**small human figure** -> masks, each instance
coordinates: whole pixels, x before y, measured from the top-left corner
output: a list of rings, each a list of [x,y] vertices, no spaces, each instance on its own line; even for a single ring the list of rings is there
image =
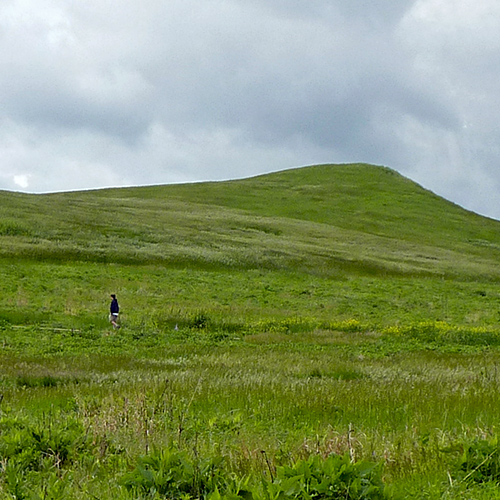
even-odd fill
[[[120,325],[118,323],[119,305],[115,294],[111,294],[112,301],[111,302],[110,307],[110,311],[109,320],[112,325],[116,329],[120,328]]]

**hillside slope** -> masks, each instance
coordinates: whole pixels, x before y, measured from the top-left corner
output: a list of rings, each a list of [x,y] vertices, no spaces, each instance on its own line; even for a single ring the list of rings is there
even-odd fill
[[[122,197],[133,197],[162,199],[166,197],[187,202],[192,201],[244,210],[262,216],[283,217],[321,223],[357,231],[423,243],[428,243],[449,248],[461,243],[481,244],[480,240],[493,240],[500,243],[500,223],[468,211],[438,196],[390,169],[364,164],[348,164],[344,165],[322,165],[298,168],[241,180],[140,188],[114,190],[113,194],[105,190],[103,194]]]
[[[156,262],[179,266],[252,267],[296,269],[332,275],[350,273],[387,273],[500,278],[500,222],[471,213],[437,196],[389,169],[361,164],[312,166],[233,181],[101,190],[43,195],[30,195],[6,192],[0,193],[0,255],[6,258],[63,259],[146,264]]]

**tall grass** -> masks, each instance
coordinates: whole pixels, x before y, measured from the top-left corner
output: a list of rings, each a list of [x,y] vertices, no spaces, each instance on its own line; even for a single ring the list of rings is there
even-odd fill
[[[58,339],[62,352],[30,358],[20,355],[2,356],[2,416],[21,419],[25,426],[38,428],[47,418],[56,429],[70,419],[80,422],[91,445],[85,452],[102,461],[101,476],[118,488],[126,463],[133,464],[138,458],[173,446],[193,456],[224,456],[229,468],[239,475],[269,475],[268,469],[296,463],[311,456],[348,455],[355,461],[366,460],[384,464],[384,479],[387,484],[398,484],[426,477],[441,494],[449,487],[448,474],[460,481],[459,466],[461,450],[478,439],[491,439],[497,432],[499,375],[497,352],[477,351],[473,353],[450,354],[420,350],[409,344],[406,351],[384,346],[382,337],[377,341],[386,353],[383,357],[358,354],[359,333],[347,334],[328,345],[315,343],[311,338],[308,349],[304,342],[256,344],[243,340],[209,341],[203,331],[194,335],[206,339],[201,343],[184,338],[183,344],[167,341],[148,347],[135,340],[132,332],[106,338],[115,350],[107,355],[100,355],[103,344],[99,343],[85,355],[80,348],[73,351],[72,337]],[[91,473],[86,462],[68,462],[66,468],[81,476],[81,482],[88,487]],[[6,426],[0,439],[7,439]]]

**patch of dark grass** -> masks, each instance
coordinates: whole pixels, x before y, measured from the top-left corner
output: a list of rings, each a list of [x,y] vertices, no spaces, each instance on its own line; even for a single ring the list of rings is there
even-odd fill
[[[50,314],[46,312],[40,311],[24,310],[17,308],[19,309],[6,310],[0,311],[0,324],[5,326],[10,325],[28,325],[39,324],[43,323],[52,319]]]
[[[346,368],[342,368],[334,371],[322,370],[319,368],[315,368],[308,374],[308,378],[326,378],[335,380],[344,381],[358,380],[368,378],[368,375],[358,370]]]
[[[76,384],[80,381],[75,377],[63,377],[51,375],[23,375],[16,376],[15,382],[18,387],[27,388],[53,388],[64,385],[71,384]]]
[[[4,219],[0,221],[0,236],[31,236],[32,232],[31,228],[19,221],[15,220]]]

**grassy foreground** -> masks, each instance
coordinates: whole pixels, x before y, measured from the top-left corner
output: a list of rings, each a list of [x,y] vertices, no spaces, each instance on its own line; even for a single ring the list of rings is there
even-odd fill
[[[166,186],[38,196],[0,193],[0,498],[138,499],[181,498],[309,499],[456,498],[481,499],[500,498],[499,392],[500,294],[498,290],[500,223],[467,212],[425,191],[387,169],[358,165],[312,167],[241,181],[183,186]],[[113,331],[106,322],[110,292],[117,292],[123,312],[121,330]]]

